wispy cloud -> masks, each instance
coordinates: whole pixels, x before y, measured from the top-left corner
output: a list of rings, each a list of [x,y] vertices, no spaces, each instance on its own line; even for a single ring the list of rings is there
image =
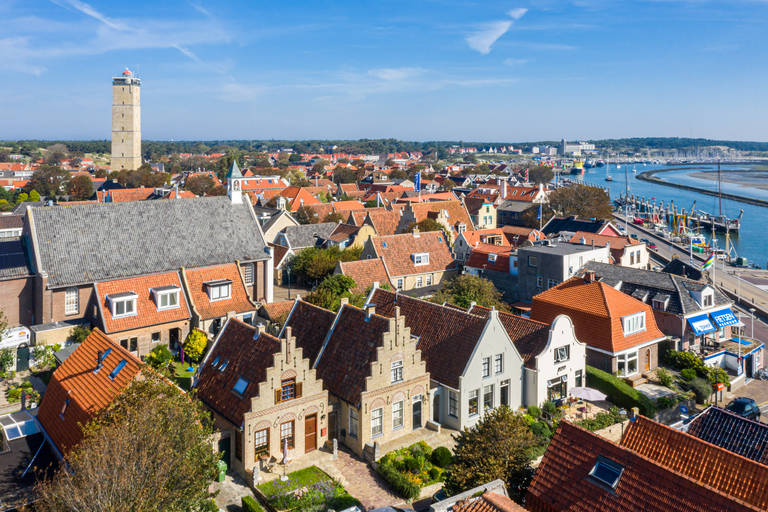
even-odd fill
[[[484,55],[488,54],[497,40],[505,34],[511,28],[513,23],[521,18],[527,13],[528,9],[520,7],[509,10],[507,14],[512,20],[501,20],[483,24],[478,30],[467,36],[465,39],[470,48]]]
[[[51,0],[56,4],[64,7],[69,6],[113,29],[118,30],[128,30],[128,27],[121,23],[112,20],[98,11],[90,5],[79,0]]]
[[[488,23],[480,30],[466,37],[466,41],[470,48],[484,55],[490,53],[493,44],[503,35],[507,32],[512,25],[512,21],[497,21]]]
[[[508,66],[517,66],[525,64],[530,61],[528,59],[518,58],[507,58],[504,60],[504,64]]]
[[[372,69],[368,71],[369,75],[375,78],[386,81],[401,81],[412,78],[421,74],[425,71],[421,68],[405,67],[399,68],[386,68]]]

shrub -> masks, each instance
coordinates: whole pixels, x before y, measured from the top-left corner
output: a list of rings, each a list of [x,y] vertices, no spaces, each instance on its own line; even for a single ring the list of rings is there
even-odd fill
[[[420,470],[419,465],[419,463],[416,457],[411,456],[404,458],[405,467],[406,465],[407,470],[411,472],[416,473]]]
[[[440,468],[445,468],[451,463],[452,457],[450,450],[446,447],[440,446],[433,451],[431,457],[431,463]]]
[[[698,377],[687,383],[690,390],[694,392],[696,396],[696,401],[699,403],[703,403],[707,401],[713,392],[711,384],[705,379]]]
[[[437,468],[436,467],[432,467],[429,471],[429,476],[432,481],[437,481],[439,480],[441,475],[441,471]]]
[[[541,410],[538,406],[534,405],[530,405],[527,409],[527,413],[532,417],[537,419],[542,416],[541,415]]]
[[[677,400],[676,396],[663,396],[656,399],[656,405],[658,409],[667,409],[673,407],[677,404]]]
[[[80,325],[73,327],[67,340],[72,343],[81,343],[90,334],[91,330],[88,326]]]
[[[148,354],[146,358],[146,362],[153,368],[158,369],[165,367],[172,358],[173,357],[170,351],[166,345],[158,345]]]
[[[15,355],[9,347],[4,349],[0,349],[0,376],[4,376],[12,367],[15,361]]]
[[[183,347],[185,353],[192,361],[199,362],[202,358],[207,347],[208,341],[207,337],[204,332],[197,329],[192,329],[189,333],[185,340]]]
[[[625,419],[619,412],[618,408],[614,406],[610,408],[608,412],[602,412],[597,414],[592,418],[582,420],[577,422],[577,425],[591,431],[596,431],[608,427]]]
[[[655,405],[650,399],[635,389],[619,378],[590,366],[586,366],[587,378],[587,385],[595,388],[606,394],[609,400],[618,406],[628,410],[634,407],[638,407],[641,414],[649,417],[653,417],[655,413]]]
[[[531,425],[531,430],[536,436],[547,439],[551,438],[552,434],[551,430],[547,424],[541,421],[537,421]]]
[[[673,379],[670,373],[664,368],[661,367],[656,370],[656,374],[659,381],[663,386],[670,388],[673,384]]]
[[[557,411],[557,407],[555,403],[552,401],[545,401],[542,406],[543,410],[551,416],[555,415]]]
[[[214,499],[211,499],[203,504],[200,509],[200,512],[219,512],[219,508]],[[243,510],[247,510],[244,507]]]
[[[405,499],[410,500],[416,499],[420,496],[421,490],[418,485],[408,480],[407,478],[392,467],[388,465],[383,465],[379,464],[378,469],[379,473],[395,492]]]
[[[424,441],[420,441],[415,443],[409,447],[412,456],[415,457],[423,456],[429,458],[432,452],[432,448]]]
[[[723,383],[727,385],[729,384],[729,376],[723,368],[715,366],[708,366],[707,368],[706,377],[710,384],[714,385],[718,383]]]
[[[249,496],[243,496],[241,502],[241,507],[243,512],[263,512],[263,509],[257,501],[253,497]]]
[[[680,373],[682,378],[687,381],[690,381],[694,379],[698,376],[696,370],[692,368],[686,368],[680,371]]]

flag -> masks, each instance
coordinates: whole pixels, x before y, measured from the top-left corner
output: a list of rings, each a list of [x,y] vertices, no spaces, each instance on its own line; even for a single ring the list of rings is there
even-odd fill
[[[420,193],[421,185],[421,171],[419,171],[415,174],[414,181],[415,191]]]
[[[541,220],[542,218],[542,203],[539,203],[538,211],[537,220]]]
[[[703,271],[704,270],[708,269],[714,265],[714,253],[712,253],[705,261],[702,266]]]

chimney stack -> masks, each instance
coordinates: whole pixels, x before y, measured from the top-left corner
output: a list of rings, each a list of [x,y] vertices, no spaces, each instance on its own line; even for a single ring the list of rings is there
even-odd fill
[[[349,304],[349,298],[347,297],[342,297],[340,300],[340,307],[342,307]]]
[[[369,318],[373,315],[375,314],[375,304],[370,303],[365,306],[366,316]]]
[[[584,275],[584,281],[587,283],[591,283],[595,281],[596,279],[595,272],[593,271],[586,271]]]

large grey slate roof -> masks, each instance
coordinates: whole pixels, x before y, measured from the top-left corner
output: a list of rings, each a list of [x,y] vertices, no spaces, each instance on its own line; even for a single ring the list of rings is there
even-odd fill
[[[332,222],[326,223],[310,224],[286,227],[283,231],[291,249],[298,249],[317,246],[316,233],[321,240],[327,239],[339,223]]]
[[[643,292],[648,292],[646,303],[650,302],[656,294],[669,295],[670,299],[666,312],[685,315],[696,312],[702,309],[692,296],[690,292],[699,292],[709,284],[692,280],[673,274],[662,272],[658,272],[591,261],[584,264],[584,269],[594,271],[598,279],[613,287],[619,285],[622,292],[636,297]],[[727,305],[733,303],[722,292],[714,288],[714,299],[715,305]]]
[[[181,267],[195,267],[239,261],[263,260],[268,258],[263,238],[247,203],[233,204],[227,196],[187,198],[35,208],[29,209],[34,225],[34,242],[40,255],[41,269],[49,274],[49,286],[56,287],[175,270]]]

